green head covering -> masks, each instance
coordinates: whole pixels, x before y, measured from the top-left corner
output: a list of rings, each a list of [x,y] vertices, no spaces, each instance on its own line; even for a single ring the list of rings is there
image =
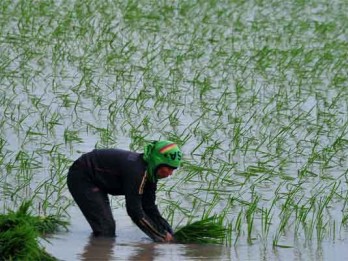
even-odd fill
[[[144,159],[147,164],[147,173],[150,180],[154,182],[157,181],[157,176],[155,172],[158,166],[162,165],[166,165],[175,169],[179,167],[182,156],[182,153],[177,145],[173,142],[166,140],[159,141],[155,141],[146,145],[144,151]]]

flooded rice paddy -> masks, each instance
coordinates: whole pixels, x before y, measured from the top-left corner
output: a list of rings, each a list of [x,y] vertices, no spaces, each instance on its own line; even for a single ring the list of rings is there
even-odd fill
[[[348,4],[342,0],[330,1],[238,1],[66,1],[2,0],[0,8],[0,211],[17,208],[24,199],[33,199],[35,212],[40,215],[57,214],[72,222],[68,230],[49,236],[50,243],[42,241],[47,250],[60,260],[201,260],[344,260],[348,258],[346,249],[348,234],[347,178],[348,172],[348,58]],[[68,193],[65,181],[68,167],[80,154],[95,148],[115,147],[141,151],[146,141],[162,138],[179,143],[185,155],[183,165],[170,179],[160,181],[157,202],[164,216],[176,227],[212,214],[222,215],[230,233],[224,246],[204,245],[154,244],[132,223],[125,212],[123,198],[112,197],[112,204],[117,225],[116,241],[91,239],[89,227]]]

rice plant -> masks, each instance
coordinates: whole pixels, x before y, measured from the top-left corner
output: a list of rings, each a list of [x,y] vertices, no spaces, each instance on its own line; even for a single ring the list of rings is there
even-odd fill
[[[51,234],[56,232],[60,229],[63,228],[67,229],[68,222],[63,220],[59,217],[55,216],[48,216],[44,217],[32,215],[29,209],[32,205],[32,202],[26,201],[20,205],[17,211],[8,211],[8,213],[0,215],[0,252],[1,260],[57,260],[45,251],[38,241],[38,237],[41,237],[47,234]]]
[[[189,243],[210,244],[222,244],[226,241],[227,229],[224,225],[222,219],[216,216],[211,216],[188,224],[179,228],[175,230],[174,234],[174,238],[176,242],[181,243]]]
[[[72,200],[66,193],[65,178],[68,165],[82,153],[97,147],[118,147],[141,151],[145,141],[165,137],[179,143],[185,152],[185,163],[173,178],[159,185],[159,205],[172,224],[204,218],[221,212],[235,248],[270,243],[272,251],[281,246],[294,246],[294,240],[320,244],[323,240],[346,237],[347,215],[347,172],[348,126],[346,16],[347,6],[343,0],[335,0],[328,3],[322,0],[285,2],[280,0],[264,1],[160,1],[149,3],[145,1],[15,1],[3,0],[0,5],[0,79],[1,83],[0,94],[0,210],[15,209],[26,199],[32,199],[41,214],[63,216],[68,215]],[[325,242],[334,246],[334,239]]]

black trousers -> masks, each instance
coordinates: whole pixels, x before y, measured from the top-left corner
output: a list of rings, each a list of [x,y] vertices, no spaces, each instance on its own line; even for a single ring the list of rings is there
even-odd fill
[[[113,217],[109,199],[108,194],[100,190],[91,180],[88,175],[88,171],[84,168],[80,168],[74,164],[70,168],[67,177],[67,182],[68,188],[75,201],[79,207],[92,229],[94,236],[115,237],[115,233],[116,227],[115,221]]]

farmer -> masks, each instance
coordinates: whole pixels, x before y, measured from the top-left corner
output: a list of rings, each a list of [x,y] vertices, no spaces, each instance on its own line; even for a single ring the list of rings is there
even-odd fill
[[[161,216],[155,203],[156,197],[155,193],[158,179],[166,178],[172,174],[175,169],[179,167],[182,156],[180,149],[175,143],[165,140],[151,142],[146,145],[143,153],[139,153],[118,149],[96,149],[83,155],[73,163],[69,170],[67,178],[67,183],[69,190],[80,209],[92,228],[94,236],[114,237],[116,226],[113,217],[108,195],[124,195],[126,202],[126,209],[128,214],[136,225],[153,240],[157,242],[169,242],[173,241],[173,230],[167,221]]]

